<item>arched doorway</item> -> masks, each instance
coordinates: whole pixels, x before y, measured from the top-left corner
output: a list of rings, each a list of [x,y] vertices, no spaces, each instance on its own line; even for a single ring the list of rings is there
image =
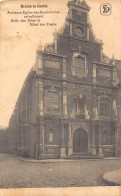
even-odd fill
[[[74,132],[73,137],[73,152],[76,153],[87,153],[88,151],[88,136],[86,131],[82,129],[78,129]]]

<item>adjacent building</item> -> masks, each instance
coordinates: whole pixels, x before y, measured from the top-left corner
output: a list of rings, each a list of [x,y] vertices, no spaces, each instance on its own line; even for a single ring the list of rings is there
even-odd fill
[[[5,128],[0,128],[0,153],[4,153],[8,152],[8,136],[7,132]]]
[[[63,32],[55,34],[53,43],[46,46],[44,50],[38,49],[36,55],[36,62],[27,77],[22,88],[9,123],[9,128],[8,132],[9,140],[9,152],[17,154],[21,156],[29,157],[38,159],[53,158],[70,158],[76,156],[87,156],[92,157],[119,156],[119,139],[121,115],[121,81],[119,81],[118,72],[120,62],[114,59],[108,59],[103,53],[102,47],[103,45],[101,41],[97,41],[93,34],[91,26],[88,22],[88,16],[90,8],[84,0],[82,2],[78,1],[69,1],[68,4],[69,11],[65,23],[63,30]]]

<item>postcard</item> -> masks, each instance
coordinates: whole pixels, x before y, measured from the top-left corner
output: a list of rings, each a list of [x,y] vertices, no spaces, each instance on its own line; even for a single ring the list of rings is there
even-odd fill
[[[37,195],[47,196],[51,195],[66,196],[76,195],[89,196],[95,195],[108,196],[120,196],[120,150],[121,128],[121,19],[121,0],[64,0],[60,1],[54,0],[4,0],[0,2],[0,62],[0,170],[0,195],[18,195],[16,196]]]

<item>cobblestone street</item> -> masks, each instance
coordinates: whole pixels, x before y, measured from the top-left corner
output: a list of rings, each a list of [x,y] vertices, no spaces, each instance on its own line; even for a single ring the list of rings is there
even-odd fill
[[[107,185],[102,181],[102,175],[106,172],[115,170],[119,170],[120,166],[120,161],[118,160],[77,160],[64,162],[50,163],[37,163],[25,162],[21,160],[20,160],[13,156],[8,154],[0,154],[0,188],[16,188],[29,187],[33,188],[40,187],[71,187],[92,186],[103,186]]]

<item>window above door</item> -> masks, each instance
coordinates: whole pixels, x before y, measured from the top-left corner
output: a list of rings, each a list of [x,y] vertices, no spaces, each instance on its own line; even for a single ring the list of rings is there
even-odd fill
[[[74,54],[73,56],[72,63],[72,75],[78,77],[78,78],[82,78],[86,76],[87,72],[87,65],[85,56],[82,55],[77,53],[78,54]]]

